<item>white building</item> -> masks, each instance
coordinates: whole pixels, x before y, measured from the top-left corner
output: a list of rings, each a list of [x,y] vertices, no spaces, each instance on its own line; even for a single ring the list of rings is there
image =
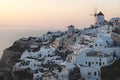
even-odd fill
[[[87,80],[101,80],[100,77],[100,73],[101,75],[100,69],[101,67],[109,65],[113,63],[114,61],[113,55],[104,53],[103,52],[93,51],[93,49],[87,48],[86,49],[82,49],[80,52],[80,54],[76,56],[75,60],[75,64],[77,64],[79,66],[82,79]]]
[[[50,57],[46,57],[44,63],[44,64],[48,64],[48,61],[53,63],[54,64],[59,64],[63,62],[63,61],[60,56],[54,56]]]
[[[112,32],[112,26],[108,25],[105,25],[97,29],[101,32],[98,33],[107,33],[105,34]]]
[[[94,41],[94,47],[98,47],[99,48],[104,47],[108,47],[113,46],[113,41],[110,34],[98,33],[98,34]]]
[[[24,60],[15,64],[15,68],[18,69],[28,69],[29,68],[31,70],[36,70],[40,67],[41,63],[40,61],[34,59],[26,58]]]
[[[63,45],[63,41],[64,41],[63,37],[59,37],[57,38],[56,38],[52,45],[57,48],[58,47]]]
[[[59,46],[65,47],[69,45],[73,45],[76,41],[76,37],[72,36],[71,37],[65,36],[57,38],[56,39],[54,42],[54,46],[58,47]]]
[[[116,23],[120,22],[120,18],[118,17],[110,19],[110,22],[115,23]]]
[[[44,57],[46,56],[47,57],[49,55],[54,55],[55,48],[51,46],[45,46],[41,47],[41,49],[39,51],[40,55],[41,53],[43,58]]]
[[[73,62],[69,63],[68,62],[64,62],[60,64],[65,66],[64,67],[60,73],[58,75],[58,79],[61,80],[69,80],[68,75],[69,77],[69,72],[73,70],[74,68],[75,67]]]
[[[98,67],[100,67],[108,65],[110,62],[111,64],[112,59],[113,61],[113,56],[109,54],[106,54],[101,52],[93,51],[92,50],[88,52],[83,53],[85,52],[78,54],[80,55],[76,56],[76,58],[75,63],[78,64],[90,67],[92,66],[93,68],[93,66]]]
[[[82,79],[87,80],[101,80],[100,75],[100,69],[99,68],[91,67],[83,66],[78,67],[80,68],[80,71]]]
[[[55,37],[61,37],[63,34],[63,32],[59,31],[55,32],[54,32],[51,34]]]
[[[28,57],[35,58],[42,58],[46,56],[47,57],[49,55],[53,55],[55,50],[55,48],[51,46],[46,46],[44,47],[45,46],[41,47],[41,49],[39,51],[35,52],[30,51],[26,50],[25,49],[25,53],[24,51],[23,54],[21,56],[20,60],[23,60]]]
[[[52,34],[51,33],[48,33],[44,34],[41,38],[41,40],[43,45],[46,45],[52,41]]]

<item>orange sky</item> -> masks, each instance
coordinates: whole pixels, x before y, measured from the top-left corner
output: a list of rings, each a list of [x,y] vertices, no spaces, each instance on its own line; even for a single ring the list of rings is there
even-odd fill
[[[41,27],[44,26],[44,28],[57,27],[62,27],[73,24],[74,25],[80,28],[85,27],[93,23],[94,19],[94,18],[89,15],[92,13],[94,13],[94,8],[97,7],[98,9],[98,11],[103,11],[106,17],[106,19],[110,19],[112,17],[120,17],[120,9],[119,3],[120,5],[120,0],[0,0],[0,25],[33,25]]]

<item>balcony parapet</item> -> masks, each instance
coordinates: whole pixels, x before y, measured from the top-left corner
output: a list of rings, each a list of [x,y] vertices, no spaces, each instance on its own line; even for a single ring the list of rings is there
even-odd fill
[[[115,32],[112,32],[111,35],[112,39],[119,43],[120,43],[120,34]]]

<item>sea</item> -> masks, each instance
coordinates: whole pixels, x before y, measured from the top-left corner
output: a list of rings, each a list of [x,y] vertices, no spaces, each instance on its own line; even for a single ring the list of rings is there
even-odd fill
[[[22,27],[18,26],[20,27],[16,26],[18,27],[13,26],[15,27],[7,26],[0,26],[0,59],[2,57],[3,53],[4,50],[9,47],[12,46],[12,45],[16,40],[20,40],[19,39],[24,37],[25,38],[32,36],[33,37],[39,37],[48,32],[49,31],[58,31],[59,30],[60,31],[65,29],[63,28],[52,28],[48,27],[50,28],[42,27],[27,27],[29,26],[25,27],[20,26]]]

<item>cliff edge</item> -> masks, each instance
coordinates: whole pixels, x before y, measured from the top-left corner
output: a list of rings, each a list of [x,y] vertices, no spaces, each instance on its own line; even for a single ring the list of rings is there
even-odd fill
[[[30,39],[23,41],[25,40],[20,39],[20,40],[14,42],[14,44],[10,47],[4,50],[2,57],[0,61],[0,80],[13,80],[12,77],[12,70],[14,64],[15,66],[15,63],[19,61],[19,59],[24,51],[30,48],[30,45],[35,44],[35,41]]]

